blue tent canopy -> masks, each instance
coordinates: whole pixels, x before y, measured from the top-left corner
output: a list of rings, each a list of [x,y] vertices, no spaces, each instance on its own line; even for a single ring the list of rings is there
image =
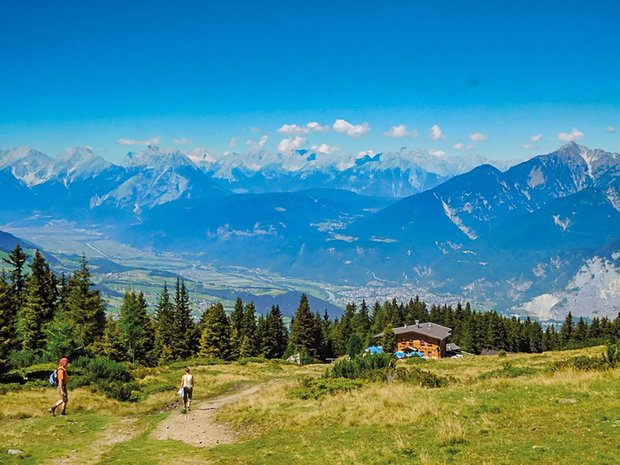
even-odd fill
[[[382,354],[383,352],[382,347],[380,346],[371,346],[365,349],[366,354],[367,353],[372,354],[370,355],[378,354]]]

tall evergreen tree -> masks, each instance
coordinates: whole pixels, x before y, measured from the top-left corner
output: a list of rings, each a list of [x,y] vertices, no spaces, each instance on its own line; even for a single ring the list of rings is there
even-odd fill
[[[569,311],[561,328],[559,334],[562,345],[562,347],[566,347],[570,342],[572,338],[573,326],[573,317],[571,312]]]
[[[154,333],[151,321],[147,312],[147,304],[142,292],[136,292],[133,290],[128,290],[125,294],[119,315],[118,326],[122,342],[127,350],[127,357],[129,361],[147,364],[151,362],[150,358],[154,345]]]
[[[175,303],[174,301],[177,335],[173,347],[175,354],[175,358],[187,358],[196,353],[198,348],[196,328],[191,317],[190,298],[184,280],[177,278],[175,290]]]
[[[288,335],[279,306],[275,305],[271,309],[264,321],[264,329],[262,333],[262,353],[267,358],[282,358],[286,349],[288,341]]]
[[[62,357],[67,357],[71,360],[84,353],[83,340],[76,324],[72,321],[70,316],[64,310],[60,310],[55,313],[53,320],[45,327],[47,343],[45,349],[45,353],[47,357],[53,360],[57,360]]]
[[[41,349],[45,346],[44,331],[44,327],[46,323],[44,316],[46,312],[45,303],[42,298],[41,288],[38,281],[31,275],[26,288],[26,299],[18,313],[16,325],[16,335],[20,350],[29,351],[36,351]]]
[[[218,303],[211,306],[206,312],[203,331],[202,331],[199,356],[220,359],[228,359],[230,354],[230,325],[226,314],[222,305]]]
[[[25,299],[26,277],[25,267],[28,256],[20,245],[18,243],[7,257],[2,259],[11,267],[9,274],[13,292],[13,296],[16,313],[23,303]]]
[[[11,300],[11,289],[6,280],[6,276],[3,270],[0,279],[0,374],[4,373],[9,367],[8,357],[11,347],[11,340],[13,332],[14,320],[15,318],[13,312],[14,309]]]
[[[157,302],[155,312],[156,338],[157,356],[160,362],[164,363],[167,361],[175,358],[174,350],[178,333],[176,323],[175,307],[171,301],[169,292],[166,282],[164,286]]]
[[[107,318],[101,345],[101,350],[103,355],[115,361],[120,362],[124,360],[127,353],[127,348],[123,342],[121,332],[117,323],[112,314],[109,314]]]
[[[258,355],[258,347],[257,328],[255,310],[255,305],[251,302],[246,304],[244,309],[241,330],[241,343],[239,349],[239,357],[252,357]]]
[[[55,275],[51,270],[48,263],[39,250],[36,250],[31,265],[31,274],[29,280],[29,286],[33,283],[38,287],[38,293],[42,301],[42,312],[41,316],[44,324],[50,322],[56,309],[59,295],[58,288],[59,281]]]
[[[100,340],[103,334],[106,320],[105,305],[98,290],[92,289],[93,284],[85,255],[83,255],[80,263],[80,267],[69,280],[67,284],[66,296],[63,309],[66,313],[69,319],[75,326],[77,334],[77,344],[88,349],[92,347],[93,343]]]
[[[234,361],[240,357],[240,348],[242,343],[243,335],[244,307],[243,301],[238,297],[237,297],[234,308],[230,315],[231,339],[231,357]]]
[[[291,332],[290,339],[296,351],[310,355],[312,357],[318,357],[320,349],[320,341],[317,332],[317,323],[315,317],[311,311],[306,294],[302,294],[299,306],[294,316]]]

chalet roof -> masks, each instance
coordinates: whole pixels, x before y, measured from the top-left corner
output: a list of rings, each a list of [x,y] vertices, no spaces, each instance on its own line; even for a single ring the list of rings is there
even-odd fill
[[[457,352],[461,350],[461,349],[457,344],[453,343],[447,343],[446,346],[446,351],[451,352]]]
[[[394,328],[394,334],[399,335],[409,333],[413,333],[442,340],[447,339],[452,333],[452,329],[432,322],[428,322],[426,323],[422,323]],[[384,333],[380,333],[374,337],[382,337]]]

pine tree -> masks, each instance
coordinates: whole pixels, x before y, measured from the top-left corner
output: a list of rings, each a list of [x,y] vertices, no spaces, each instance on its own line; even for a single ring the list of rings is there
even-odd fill
[[[3,258],[4,261],[11,266],[10,275],[10,281],[12,286],[14,303],[16,309],[19,309],[23,303],[25,296],[26,279],[25,266],[28,256],[20,245],[16,244],[15,248],[10,253],[7,258]]]
[[[346,353],[352,358],[359,354],[363,351],[364,347],[363,341],[361,337],[358,333],[353,333],[350,337],[347,343],[346,349]]]
[[[65,311],[68,317],[73,323],[77,332],[77,344],[88,349],[92,347],[93,343],[101,339],[105,328],[106,317],[105,306],[98,290],[90,289],[93,285],[90,272],[88,269],[86,257],[83,254],[80,264],[80,268],[74,274],[67,284],[66,297],[63,310]]]
[[[38,288],[38,293],[42,301],[42,310],[43,312],[41,316],[44,324],[51,321],[57,306],[58,294],[58,280],[54,274],[50,269],[49,265],[39,250],[36,250],[32,261],[31,268],[32,272],[29,279],[29,283],[35,283]]]
[[[84,353],[84,346],[81,344],[80,333],[72,319],[66,312],[60,310],[55,313],[53,320],[45,327],[47,343],[45,349],[45,353],[47,357],[53,360],[57,360],[62,357],[67,357],[71,360]]]
[[[45,346],[44,331],[44,327],[47,322],[44,317],[46,312],[41,290],[38,281],[31,275],[26,288],[26,298],[24,303],[18,313],[16,325],[16,335],[20,350],[27,351],[37,351],[41,349]]]
[[[117,323],[112,314],[109,314],[107,318],[101,345],[101,352],[107,357],[118,362],[123,361],[127,352],[127,347],[123,344],[121,332]]]
[[[147,312],[147,304],[142,292],[138,293],[132,290],[126,291],[120,311],[118,325],[122,343],[127,350],[128,361],[146,364],[150,363],[150,357],[154,344],[154,333],[151,322]]]
[[[201,337],[199,356],[218,359],[228,359],[230,354],[230,325],[223,306],[219,303],[213,305],[207,310],[204,321],[204,326]]]
[[[240,351],[243,335],[244,306],[243,301],[239,297],[237,297],[234,308],[230,315],[231,337],[231,358],[236,361],[240,356]]]
[[[290,338],[292,344],[296,351],[307,354],[311,357],[317,357],[320,349],[320,341],[317,336],[317,329],[315,317],[311,311],[306,294],[302,294],[299,306],[294,316]]]
[[[245,305],[241,329],[241,344],[239,348],[239,355],[241,358],[248,357],[252,357],[258,355],[257,324],[256,326],[255,305],[251,302]]]
[[[196,353],[197,345],[197,337],[196,328],[192,320],[189,295],[184,281],[177,277],[175,292],[175,300],[174,304],[175,310],[175,324],[177,332],[173,348],[176,358],[187,358]]]
[[[587,325],[583,317],[580,317],[577,324],[574,329],[571,335],[571,340],[582,346],[586,339],[588,334],[588,330]]]
[[[391,354],[395,352],[397,348],[397,339],[393,329],[392,324],[388,323],[383,332],[383,336],[381,339],[381,344],[383,352],[387,354]]]
[[[11,300],[11,289],[6,280],[6,276],[3,270],[0,279],[0,374],[3,374],[9,367],[8,357],[11,347],[11,341],[14,323],[13,306]]]
[[[156,339],[157,355],[160,362],[164,363],[167,361],[175,358],[174,349],[178,332],[177,331],[174,305],[171,302],[167,284],[165,283],[157,303],[155,313]]]
[[[567,347],[570,342],[572,338],[573,326],[573,317],[571,311],[567,315],[563,325],[559,333],[561,342],[563,348]]]
[[[282,358],[286,350],[288,342],[288,333],[283,320],[282,314],[278,305],[272,306],[272,307],[265,320],[265,329],[263,345],[265,349],[265,356],[268,358]]]

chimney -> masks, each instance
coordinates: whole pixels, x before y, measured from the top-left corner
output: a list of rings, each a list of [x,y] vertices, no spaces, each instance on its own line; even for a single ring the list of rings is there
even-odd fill
[[[418,327],[420,327],[419,320],[415,320],[415,323],[416,327],[420,328]]]
[[[428,322],[428,328],[431,328],[432,327],[432,323],[430,322]]]

